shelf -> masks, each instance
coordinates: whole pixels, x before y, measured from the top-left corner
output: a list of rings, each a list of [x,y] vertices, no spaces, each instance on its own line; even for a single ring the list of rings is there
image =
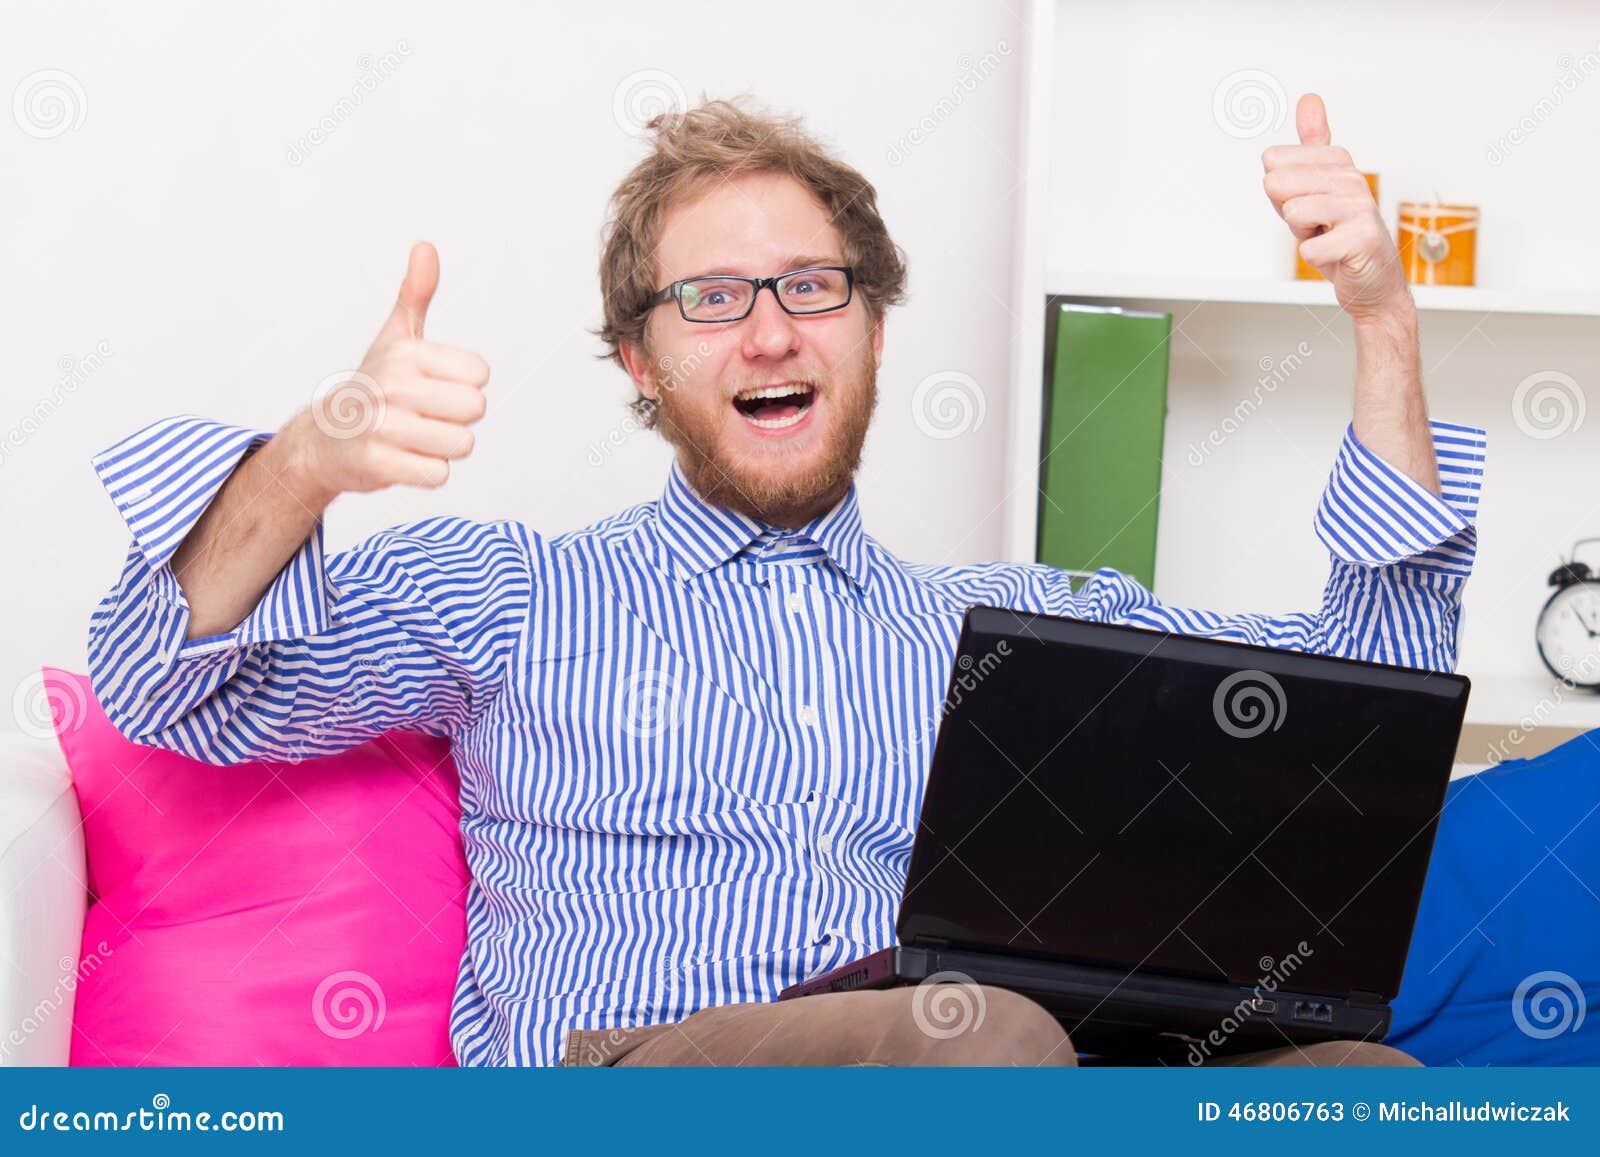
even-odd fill
[[[1474,678],[1468,705],[1467,722],[1527,731],[1545,727],[1588,729],[1600,727],[1600,694],[1567,687],[1550,676],[1484,676]]]
[[[1045,291],[1052,295],[1074,298],[1125,300],[1162,300],[1336,307],[1333,291],[1329,283],[1316,281],[1051,271],[1046,278]],[[1475,287],[1412,286],[1419,310],[1570,316],[1600,316],[1600,294],[1522,290],[1503,290]]]

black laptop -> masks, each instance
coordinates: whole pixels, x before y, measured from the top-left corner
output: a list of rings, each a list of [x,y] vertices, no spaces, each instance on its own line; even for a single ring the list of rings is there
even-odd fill
[[[973,607],[964,620],[897,920],[897,945],[785,990],[780,998],[951,979],[1018,989],[1053,1010],[1083,1053],[1204,1056],[1329,1039],[1383,1039],[1401,977],[1465,710],[1470,682],[1461,676],[988,607]]]

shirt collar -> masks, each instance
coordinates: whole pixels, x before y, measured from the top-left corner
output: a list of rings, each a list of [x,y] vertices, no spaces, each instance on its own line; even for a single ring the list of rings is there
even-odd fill
[[[828,556],[858,587],[865,588],[870,572],[867,549],[854,483],[833,508],[792,532],[705,501],[694,491],[675,460],[657,508],[657,525],[663,543],[671,557],[678,578],[686,579],[720,566],[765,533],[801,536],[821,546]]]

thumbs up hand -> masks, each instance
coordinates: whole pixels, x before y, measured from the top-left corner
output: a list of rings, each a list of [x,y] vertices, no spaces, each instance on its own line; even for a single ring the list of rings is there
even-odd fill
[[[1300,144],[1268,147],[1263,154],[1265,192],[1299,242],[1299,255],[1333,284],[1339,304],[1358,322],[1402,315],[1414,308],[1396,247],[1364,177],[1344,148],[1332,145],[1324,105],[1319,95],[1307,93],[1297,102],[1296,121]]]
[[[439,281],[439,257],[433,245],[420,241],[411,250],[407,271],[394,306],[356,371],[333,375],[320,384],[311,403],[284,431],[293,440],[304,475],[328,498],[343,492],[377,491],[399,483],[434,488],[448,480],[450,461],[469,455],[475,441],[469,426],[483,417],[489,366],[478,354],[423,339],[426,314]]]

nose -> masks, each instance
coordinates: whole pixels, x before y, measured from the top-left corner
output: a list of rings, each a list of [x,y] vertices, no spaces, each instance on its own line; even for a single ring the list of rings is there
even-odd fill
[[[779,306],[775,287],[767,286],[757,295],[751,314],[743,320],[742,353],[748,359],[781,360],[797,351],[800,337],[796,320]]]

